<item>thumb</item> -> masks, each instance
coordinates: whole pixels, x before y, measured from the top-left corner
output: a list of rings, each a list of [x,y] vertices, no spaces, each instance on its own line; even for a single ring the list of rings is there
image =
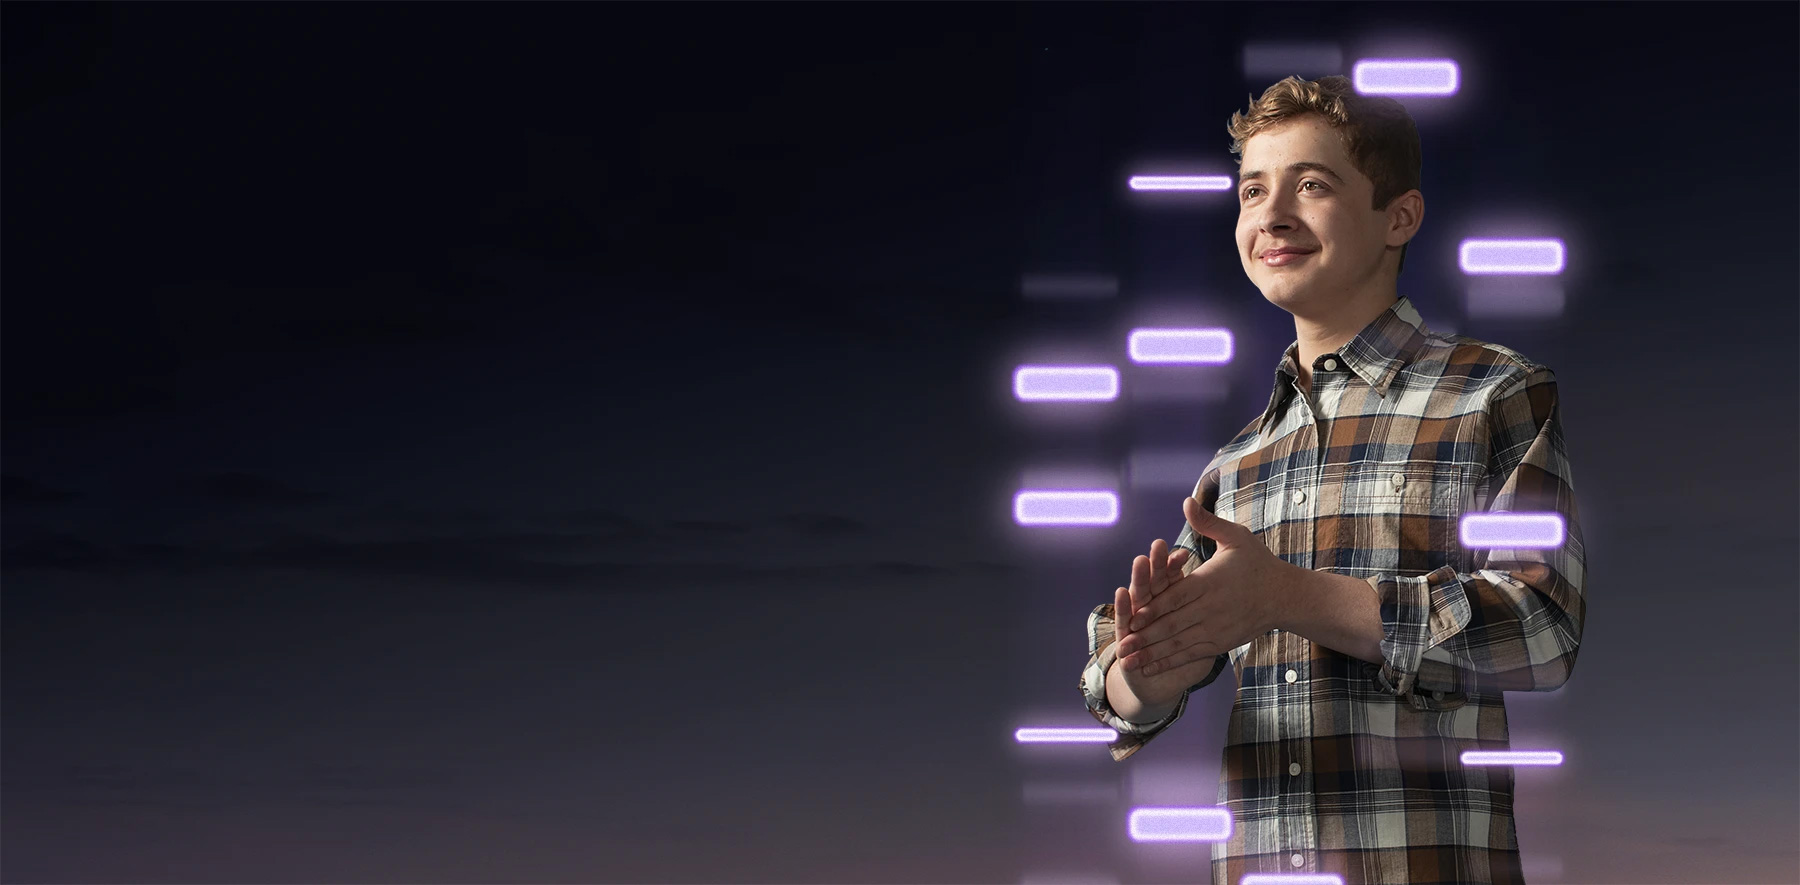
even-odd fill
[[[1236,526],[1202,507],[1196,499],[1190,496],[1184,499],[1183,507],[1187,522],[1195,532],[1217,542],[1222,546],[1234,545],[1238,537],[1232,530]]]

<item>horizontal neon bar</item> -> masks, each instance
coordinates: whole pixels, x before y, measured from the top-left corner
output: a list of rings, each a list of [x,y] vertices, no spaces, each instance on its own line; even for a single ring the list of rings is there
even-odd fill
[[[1196,806],[1192,807],[1149,807],[1132,809],[1129,814],[1128,827],[1132,840],[1142,842],[1227,841],[1233,833],[1233,820],[1228,808],[1217,806]]]
[[[1098,727],[1021,727],[1015,731],[1015,740],[1020,743],[1110,743],[1118,739],[1119,733],[1110,728]]]
[[[1296,874],[1245,874],[1239,881],[1239,885],[1343,885],[1343,879],[1336,874],[1320,873],[1300,873]]]
[[[1517,548],[1553,548],[1561,546],[1565,542],[1566,528],[1564,519],[1560,513],[1528,513],[1501,512],[1464,514],[1460,520],[1460,540],[1464,549]]]
[[[1020,525],[1115,525],[1119,516],[1119,501],[1116,493],[1109,490],[1027,490],[1016,493],[1014,501],[1014,520]]]
[[[1013,374],[1013,388],[1016,398],[1022,401],[1108,401],[1118,399],[1120,385],[1118,369],[1110,366],[1028,366],[1019,366]]]
[[[1471,750],[1461,753],[1461,762],[1466,765],[1560,765],[1563,761],[1563,754],[1558,751],[1475,751]]]
[[[1566,251],[1564,242],[1556,237],[1533,239],[1464,239],[1459,246],[1459,265],[1465,274],[1561,274],[1566,265]]]
[[[1230,362],[1233,354],[1233,336],[1227,328],[1144,328],[1132,330],[1128,336],[1128,353],[1131,361],[1142,364],[1221,364]]]
[[[1216,175],[1212,176],[1133,176],[1128,180],[1131,190],[1146,191],[1176,190],[1187,191],[1228,191],[1233,189],[1233,180],[1231,176]]]
[[[1452,95],[1458,91],[1460,78],[1458,67],[1452,59],[1369,59],[1357,62],[1353,67],[1352,78],[1354,87],[1359,93],[1383,95]]]

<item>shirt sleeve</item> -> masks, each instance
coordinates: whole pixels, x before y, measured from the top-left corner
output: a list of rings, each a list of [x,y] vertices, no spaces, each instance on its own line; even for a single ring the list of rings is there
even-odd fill
[[[1553,691],[1565,683],[1573,670],[1584,622],[1585,553],[1562,431],[1556,381],[1549,368],[1534,366],[1498,388],[1485,410],[1489,437],[1489,478],[1499,484],[1486,512],[1557,513],[1565,521],[1565,541],[1556,548],[1492,548],[1471,550],[1475,569],[1464,574],[1448,564],[1423,576],[1374,575],[1367,578],[1379,597],[1384,634],[1381,646],[1383,660],[1373,678],[1382,690],[1424,708],[1415,691]]]
[[[1080,683],[1087,709],[1097,720],[1118,732],[1121,736],[1107,747],[1114,761],[1123,761],[1179,719],[1185,710],[1189,694],[1212,683],[1232,660],[1228,654],[1218,655],[1210,672],[1198,683],[1186,689],[1172,712],[1161,720],[1144,724],[1133,723],[1118,717],[1106,700],[1106,674],[1116,660],[1116,616],[1114,603],[1104,603],[1089,612],[1087,626],[1089,660],[1083,670]],[[1212,551],[1205,545],[1195,543],[1191,527],[1185,525],[1174,546],[1186,547],[1191,553],[1182,565],[1183,575],[1189,575],[1202,564]],[[1196,494],[1205,506],[1211,507],[1217,492],[1216,471],[1210,468],[1197,485]]]
[[[1179,719],[1185,711],[1189,694],[1212,683],[1222,671],[1228,658],[1225,654],[1218,655],[1211,672],[1198,683],[1186,689],[1172,712],[1154,723],[1138,724],[1120,718],[1112,709],[1105,696],[1105,680],[1108,669],[1116,662],[1115,614],[1113,603],[1106,603],[1096,607],[1088,616],[1088,630],[1090,657],[1081,677],[1081,687],[1087,709],[1096,720],[1118,732],[1120,737],[1107,746],[1114,761],[1122,761],[1132,755]]]

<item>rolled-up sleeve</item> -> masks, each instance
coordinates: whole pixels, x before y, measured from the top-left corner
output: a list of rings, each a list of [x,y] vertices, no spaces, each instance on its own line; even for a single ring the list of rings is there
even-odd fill
[[[1373,575],[1366,578],[1378,595],[1384,631],[1381,647],[1383,658],[1374,682],[1386,692],[1416,703],[1414,691],[1553,691],[1565,683],[1573,672],[1584,621],[1585,552],[1562,430],[1555,375],[1547,367],[1532,366],[1498,388],[1485,409],[1489,446],[1489,478],[1498,485],[1485,512],[1554,513],[1561,516],[1566,530],[1562,545],[1550,548],[1490,548],[1471,550],[1475,570],[1465,573],[1447,565],[1420,576]]]
[[[1214,659],[1210,674],[1184,691],[1172,712],[1160,720],[1142,724],[1122,720],[1107,701],[1107,671],[1118,658],[1118,636],[1112,603],[1102,603],[1087,614],[1087,666],[1082,667],[1082,697],[1094,719],[1121,735],[1106,748],[1115,763],[1121,763],[1175,723],[1188,708],[1188,695],[1213,683],[1237,655],[1242,655],[1248,644]],[[1217,552],[1217,545],[1197,533],[1184,519],[1171,547],[1185,547],[1189,557],[1181,565],[1181,577],[1189,576]],[[1219,499],[1219,455],[1215,454],[1193,489],[1193,497],[1209,510]]]
[[[1219,655],[1210,673],[1199,682],[1185,691],[1172,712],[1154,723],[1139,724],[1122,719],[1112,709],[1106,698],[1105,678],[1107,671],[1116,660],[1115,607],[1111,602],[1096,607],[1088,616],[1089,660],[1082,672],[1080,685],[1086,707],[1096,720],[1118,732],[1120,736],[1107,747],[1114,761],[1122,761],[1136,752],[1179,719],[1185,711],[1189,692],[1202,688],[1214,681],[1223,669],[1227,659],[1226,655]]]
[[[1109,745],[1109,752],[1115,761],[1123,761],[1179,719],[1185,710],[1189,693],[1211,684],[1231,661],[1229,654],[1218,655],[1210,672],[1198,683],[1186,689],[1172,712],[1154,723],[1138,724],[1120,718],[1112,709],[1105,696],[1107,671],[1115,663],[1117,655],[1115,608],[1114,603],[1104,603],[1091,610],[1087,620],[1087,631],[1089,658],[1081,677],[1081,687],[1087,709],[1098,721],[1119,732],[1120,737]],[[1198,543],[1191,527],[1184,524],[1174,546],[1188,549],[1190,556],[1181,566],[1183,576],[1192,575],[1212,552],[1206,546]],[[1209,503],[1216,494],[1216,471],[1209,469],[1195,489]]]

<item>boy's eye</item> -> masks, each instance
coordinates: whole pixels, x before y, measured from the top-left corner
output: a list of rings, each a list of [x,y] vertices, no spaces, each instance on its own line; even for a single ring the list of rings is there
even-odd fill
[[[1252,185],[1244,189],[1241,196],[1244,200],[1250,198],[1250,192],[1259,189],[1257,186]],[[1310,184],[1324,186],[1316,180],[1306,180],[1302,182],[1302,187]]]

